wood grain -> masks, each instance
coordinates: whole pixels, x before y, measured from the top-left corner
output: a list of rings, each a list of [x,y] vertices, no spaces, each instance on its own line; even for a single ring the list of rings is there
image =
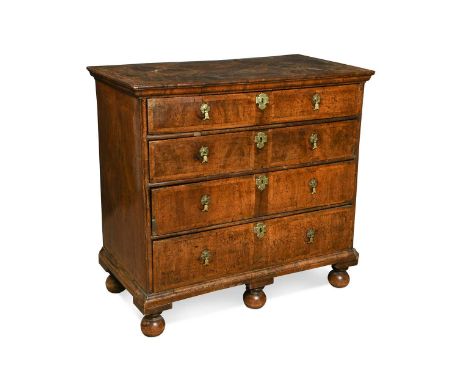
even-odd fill
[[[163,290],[168,288],[179,287],[204,280],[209,280],[245,271],[286,263],[319,254],[335,252],[341,250],[348,249],[351,243],[352,233],[349,225],[353,212],[351,206],[318,212],[314,212],[274,219],[266,220],[267,232],[263,238],[258,238],[254,231],[255,224],[247,224],[195,234],[160,240],[154,242],[154,252],[158,259],[158,263],[153,273],[158,274],[155,290]],[[310,228],[317,229],[316,238],[312,244],[307,243],[306,231]],[[209,265],[204,265],[200,257],[203,250],[207,250],[213,255]]]
[[[177,179],[185,179],[211,175],[212,174],[229,173],[253,168],[255,151],[254,138],[255,132],[244,132],[227,134],[221,137],[216,135],[149,142],[150,161],[149,165],[151,182],[158,182]],[[200,147],[209,147],[208,163],[201,163],[199,156]]]
[[[98,261],[109,274],[107,288],[116,293],[126,288],[144,316],[141,325],[143,333],[149,336],[160,335],[166,326],[160,312],[172,307],[174,301],[241,284],[247,285],[244,300],[247,306],[258,309],[266,302],[263,286],[273,283],[274,277],[319,266],[334,265],[328,281],[336,287],[345,287],[350,279],[345,269],[358,263],[358,254],[353,248],[353,240],[358,151],[364,82],[369,79],[373,71],[299,55],[205,62],[168,63],[103,66],[87,68],[96,80],[98,110],[103,242]],[[254,98],[261,92],[268,93],[269,102],[265,110],[258,109]],[[268,185],[262,192],[254,183],[259,174],[268,176]],[[203,145],[209,148],[208,163],[201,164],[198,151]],[[209,119],[203,121],[200,110],[201,102],[210,104]],[[256,147],[255,135],[265,133],[268,139],[263,148]],[[253,228],[260,223],[266,224],[266,234],[261,238]],[[321,96],[320,108],[315,111],[312,98],[315,93]],[[210,196],[209,208],[203,212],[202,195]],[[317,181],[316,192],[312,194],[309,182],[312,178]],[[311,134],[317,135],[317,147],[311,143]]]
[[[129,273],[141,287],[147,288],[148,284],[146,260],[145,212],[147,207],[144,202],[144,192],[142,174],[142,130],[137,99],[97,81],[96,89],[98,108],[99,142],[101,189],[102,223],[103,242],[104,246]]]
[[[266,167],[287,166],[305,163],[311,163],[315,162],[353,159],[357,155],[358,123],[355,119],[350,121],[296,126],[268,130],[269,148],[269,156]],[[317,135],[317,148],[314,149],[310,141],[312,133]]]
[[[341,122],[316,124],[261,130],[268,137],[264,147],[260,149],[256,147],[255,138],[259,131],[246,131],[238,133],[232,133],[166,140],[149,141],[149,159],[150,181],[154,183],[176,180],[191,180],[201,177],[224,174],[282,166],[316,163],[323,161],[343,160],[355,158],[357,147],[358,120]],[[201,147],[209,147],[209,158],[208,163],[202,163],[198,155]],[[311,134],[316,134],[318,138],[317,147],[314,149],[310,141]]]
[[[182,231],[277,213],[299,210],[322,206],[351,202],[354,196],[355,186],[355,165],[353,161],[328,165],[314,166],[254,175],[153,189],[152,194],[152,202],[153,216],[156,222],[156,229],[152,233],[159,235]],[[261,175],[266,175],[269,182],[265,189],[261,191],[257,188],[256,179]],[[204,211],[201,202],[202,195],[208,195],[210,199],[208,211]],[[311,193],[309,183],[312,178],[316,179],[318,185],[315,194]]]
[[[250,225],[244,225],[222,230],[217,230],[189,236],[183,236],[154,242],[154,251],[158,260],[158,265],[154,271],[157,276],[157,289],[165,289],[176,286],[180,286],[201,281],[210,280],[221,276],[248,271],[252,262],[253,250],[252,242],[253,238]],[[203,265],[200,257],[203,250],[209,250],[212,256],[209,265]]]
[[[255,180],[253,176],[243,177],[161,188],[152,191],[153,216],[156,220],[156,229],[154,233],[159,235],[226,222],[248,218],[254,215],[255,197]],[[201,202],[202,195],[208,195],[210,199],[208,211],[204,211]]]
[[[264,124],[280,123],[357,115],[361,106],[362,91],[358,84],[337,86],[284,90],[279,90],[268,92],[269,102],[265,110],[261,110],[257,107],[256,100],[257,93],[243,93],[181,97],[161,97],[148,99],[148,133],[172,133],[237,127]],[[199,107],[204,103],[208,103],[211,109],[209,115],[211,119],[203,120]],[[317,93],[321,96],[320,108],[315,111],[312,96]]]
[[[321,213],[312,213],[280,219],[274,219],[266,222],[267,230],[268,249],[266,254],[268,265],[282,264],[317,255],[317,254],[343,250],[351,248],[353,233],[351,223],[353,219],[353,209],[349,207],[347,208],[322,211]],[[307,231],[312,228],[315,232],[313,242],[309,243]]]
[[[213,61],[175,62],[101,66],[91,66],[87,68],[97,80],[105,82],[137,96],[148,96],[158,94],[191,94],[231,90],[232,91],[245,91],[255,89],[269,89],[277,87],[303,87],[321,84],[328,84],[360,82],[368,80],[374,71],[315,58],[302,55],[290,55]]]
[[[354,161],[347,161],[334,164],[314,166],[290,170],[266,173],[269,181],[268,185],[264,191],[256,190],[256,216],[262,216],[280,212],[284,212],[341,203],[349,203],[353,200],[355,191],[355,178],[356,166]],[[317,181],[316,193],[312,193],[309,184],[313,178]]]

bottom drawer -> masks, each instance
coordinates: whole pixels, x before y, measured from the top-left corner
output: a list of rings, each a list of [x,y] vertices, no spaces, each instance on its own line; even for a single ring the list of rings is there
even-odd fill
[[[352,206],[343,207],[272,219],[199,233],[153,241],[154,287],[155,291],[178,287],[270,266],[284,264],[309,257],[352,248],[353,224],[354,215]]]

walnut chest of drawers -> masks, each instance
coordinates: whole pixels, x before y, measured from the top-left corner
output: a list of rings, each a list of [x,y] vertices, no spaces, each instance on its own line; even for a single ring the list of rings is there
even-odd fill
[[[98,112],[103,244],[98,261],[109,274],[106,285],[110,292],[130,291],[135,304],[144,315],[141,324],[142,333],[150,337],[163,333],[165,322],[160,313],[172,307],[173,302],[204,293],[245,283],[244,303],[251,308],[261,308],[267,300],[263,288],[273,283],[274,277],[321,266],[333,266],[328,278],[333,287],[344,287],[349,283],[348,267],[357,264],[358,256],[353,241],[359,135],[364,83],[373,75],[373,71],[300,55],[218,61],[145,64],[88,67],[96,82]]]

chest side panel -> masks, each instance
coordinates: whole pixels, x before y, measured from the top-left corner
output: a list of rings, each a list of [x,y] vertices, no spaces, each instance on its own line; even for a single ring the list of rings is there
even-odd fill
[[[144,184],[142,166],[141,123],[138,100],[98,81],[96,87],[98,111],[101,192],[103,244],[118,266],[124,269],[134,281],[143,288],[147,288],[148,284],[146,266],[146,207],[144,197]]]

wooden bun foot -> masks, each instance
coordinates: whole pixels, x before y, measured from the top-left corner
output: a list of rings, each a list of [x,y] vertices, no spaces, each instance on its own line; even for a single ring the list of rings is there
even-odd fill
[[[263,291],[263,287],[259,288],[251,289],[246,290],[243,295],[243,300],[246,306],[252,309],[258,309],[264,306],[266,302],[266,296],[264,292]]]
[[[333,270],[329,272],[328,276],[328,280],[329,282],[333,287],[340,288],[346,287],[349,283],[350,279],[349,275],[346,271],[348,267],[343,267],[341,268],[337,266],[332,266]]]
[[[165,321],[163,317],[158,313],[156,314],[148,315],[144,316],[141,322],[141,330],[144,335],[148,337],[155,337],[160,335],[164,331],[165,327]]]
[[[110,273],[106,280],[106,287],[109,292],[114,293],[119,293],[125,290],[125,287],[111,274]]]

